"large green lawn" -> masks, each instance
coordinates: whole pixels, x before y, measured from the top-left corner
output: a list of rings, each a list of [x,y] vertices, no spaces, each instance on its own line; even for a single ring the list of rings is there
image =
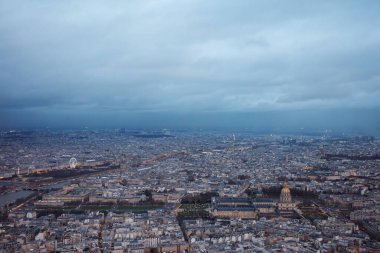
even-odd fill
[[[198,210],[203,210],[209,207],[209,204],[181,204],[179,208],[181,208],[185,210],[193,211]]]
[[[140,205],[132,206],[120,205],[114,210],[119,211],[124,211],[141,212],[146,212],[146,211],[160,208],[164,208],[163,207],[162,205]]]
[[[204,217],[208,216],[208,211],[205,209],[209,208],[209,204],[181,204],[179,207],[179,209],[183,209],[183,211],[178,214],[180,217],[187,218],[197,218]]]

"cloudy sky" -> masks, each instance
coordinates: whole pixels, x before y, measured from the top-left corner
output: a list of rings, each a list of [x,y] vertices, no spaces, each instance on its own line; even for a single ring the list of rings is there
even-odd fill
[[[70,114],[81,115],[135,115],[147,113],[256,113],[304,110],[375,110],[380,107],[380,1],[291,1],[217,0],[93,1],[72,1],[0,0],[0,106],[1,126],[16,124],[23,118],[27,122],[28,115],[49,121],[46,117],[65,117]]]

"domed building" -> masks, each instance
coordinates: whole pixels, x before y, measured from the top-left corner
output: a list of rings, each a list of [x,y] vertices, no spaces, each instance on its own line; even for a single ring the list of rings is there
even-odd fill
[[[292,202],[290,190],[287,183],[284,183],[283,187],[281,191],[280,200],[281,203],[290,203]]]
[[[296,205],[292,200],[291,193],[288,184],[285,182],[281,191],[280,200],[280,201],[278,204],[278,208],[281,210],[293,210],[296,206]]]

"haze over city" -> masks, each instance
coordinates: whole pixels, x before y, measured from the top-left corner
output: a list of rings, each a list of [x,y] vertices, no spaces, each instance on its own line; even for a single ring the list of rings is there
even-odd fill
[[[379,3],[375,1],[240,1],[120,1],[105,2],[99,1],[0,1],[0,127],[14,128],[131,127],[249,128],[258,130],[267,129],[287,130],[308,129],[330,129],[379,135],[380,96],[380,70],[378,60],[380,56]]]

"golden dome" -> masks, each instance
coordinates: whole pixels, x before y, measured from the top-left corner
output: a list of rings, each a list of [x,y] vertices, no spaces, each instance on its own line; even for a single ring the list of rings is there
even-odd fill
[[[281,191],[280,200],[280,202],[284,203],[288,203],[292,202],[290,190],[287,182],[285,182]]]
[[[288,193],[289,192],[290,193],[289,187],[287,182],[286,181],[283,185],[283,187],[281,191],[283,193]]]

